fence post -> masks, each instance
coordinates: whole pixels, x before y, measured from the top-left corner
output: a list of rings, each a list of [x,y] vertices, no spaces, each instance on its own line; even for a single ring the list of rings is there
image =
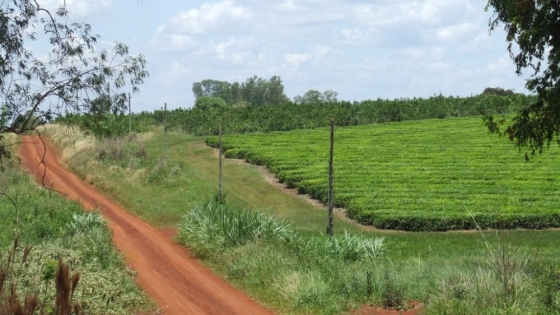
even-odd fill
[[[168,104],[164,103],[164,111],[163,115],[164,121],[164,159],[167,159],[167,125],[166,121],[167,115],[167,105]]]
[[[223,149],[222,142],[222,125],[220,122],[219,127],[219,201],[223,203],[223,177],[222,158]]]
[[[331,125],[330,132],[330,145],[329,162],[329,166],[328,173],[329,171],[328,186],[328,224],[326,232],[329,237],[332,237],[334,232],[333,229],[333,169],[334,135],[334,128],[335,124],[334,122],[334,118],[331,118],[330,127]]]
[[[131,134],[131,97],[129,92],[128,95],[128,99],[129,115],[129,134]]]

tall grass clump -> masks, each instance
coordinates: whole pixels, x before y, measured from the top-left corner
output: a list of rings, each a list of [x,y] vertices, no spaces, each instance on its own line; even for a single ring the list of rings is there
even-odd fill
[[[433,289],[433,294],[428,305],[429,312],[437,314],[559,314],[560,310],[560,287],[542,285],[543,279],[536,274],[535,270],[542,271],[540,263],[531,261],[526,253],[505,240],[503,231],[498,231],[496,241],[492,242],[485,238],[486,256],[473,270],[455,274],[449,277],[439,279]]]
[[[196,256],[214,262],[226,262],[223,271],[227,277],[246,286],[256,288],[276,303],[291,307],[286,311],[297,314],[338,314],[348,308],[349,303],[373,298],[374,292],[380,285],[374,284],[371,271],[384,250],[383,239],[345,233],[331,238],[326,236],[316,237],[297,234],[286,222],[249,210],[242,210],[232,207],[225,203],[208,202],[195,208],[184,217],[179,227],[179,240],[192,250]]]
[[[98,139],[95,146],[95,154],[97,159],[105,162],[116,163],[122,167],[137,168],[141,166],[143,161],[147,159],[147,153],[145,145],[141,138],[135,134],[130,134],[125,136],[113,137]]]
[[[351,234],[345,231],[343,235],[337,235],[330,239],[329,239],[324,236],[301,239],[300,242],[300,250],[310,256],[333,257],[351,261],[366,260],[372,260],[380,256],[384,250],[384,238],[373,238],[355,234]]]
[[[179,234],[180,240],[189,246],[198,257],[210,257],[219,249],[243,245],[256,240],[264,240],[276,242],[287,242],[296,235],[289,228],[285,222],[276,220],[270,217],[267,217],[258,212],[230,207],[224,204],[220,204],[213,202],[209,202],[204,205],[197,206],[191,211],[185,215],[182,222],[179,226]]]

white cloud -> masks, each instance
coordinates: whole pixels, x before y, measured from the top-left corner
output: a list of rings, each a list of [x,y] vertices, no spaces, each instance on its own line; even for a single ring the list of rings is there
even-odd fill
[[[426,52],[423,48],[413,47],[408,47],[410,48],[401,49],[400,52],[401,55],[408,59],[422,59],[426,57]]]
[[[332,51],[332,48],[328,46],[316,45],[318,46],[313,47],[311,51],[306,53],[285,53],[283,56],[284,61],[288,63],[292,68],[292,70],[298,70],[301,65],[309,61],[320,61]]]
[[[493,60],[487,65],[486,70],[494,72],[506,71],[511,69],[512,67],[512,62],[508,55],[504,55],[495,60]]]
[[[167,19],[163,25],[159,28],[158,32],[166,32],[192,35],[223,34],[230,33],[238,28],[251,18],[252,15],[250,10],[244,7],[234,5],[233,1],[229,0],[225,0],[217,3],[204,3],[199,8],[183,11]]]
[[[228,62],[239,65],[243,64],[250,59],[254,60],[259,58],[253,54],[254,38],[239,39],[231,38],[226,41],[213,45],[213,50],[217,58],[222,61]]]
[[[293,67],[296,71],[299,67],[299,65],[309,60],[312,56],[310,53],[299,54],[295,53],[287,53],[283,56],[285,61]]]
[[[154,36],[151,41],[151,45],[162,51],[180,52],[198,45],[199,41],[197,38],[204,36],[226,35],[242,29],[246,22],[250,20],[252,14],[250,10],[241,6],[236,6],[232,0],[225,0],[215,3],[205,3],[194,9],[184,10],[167,19],[164,23],[159,25]]]
[[[440,27],[436,30],[436,38],[441,41],[449,43],[455,43],[468,38],[472,37],[473,31],[477,31],[479,29],[478,25],[471,22],[462,23]]]

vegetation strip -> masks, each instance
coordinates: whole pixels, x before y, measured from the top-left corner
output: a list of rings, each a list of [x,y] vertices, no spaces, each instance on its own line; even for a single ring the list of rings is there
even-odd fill
[[[224,160],[224,185],[227,204],[222,212],[232,216],[218,216],[220,229],[205,229],[213,231],[247,231],[241,228],[245,216],[252,222],[256,211],[265,219],[288,223],[302,243],[256,236],[252,233],[207,234],[199,223],[217,221],[204,219],[204,215],[210,215],[205,201],[212,199],[217,189],[218,163],[214,150],[204,145],[204,139],[176,132],[168,133],[168,158],[162,159],[162,128],[157,128],[148,134],[131,136],[129,141],[102,140],[95,144],[78,136],[78,143],[66,142],[67,153],[75,154],[74,148],[81,151],[68,161],[82,176],[116,197],[119,201],[151,222],[167,227],[177,226],[181,229],[192,214],[200,228],[188,243],[215,272],[264,303],[287,314],[344,314],[365,304],[406,308],[410,300],[423,302],[425,314],[557,314],[560,310],[560,281],[558,253],[558,230],[536,231],[517,230],[479,233],[389,232],[372,229],[364,230],[356,225],[335,218],[335,240],[355,239],[362,235],[369,239],[383,238],[383,254],[367,262],[361,259],[354,262],[337,255],[328,255],[330,246],[301,246],[307,243],[328,245],[325,235],[326,213],[293,196],[266,183],[261,172],[250,165],[232,160]],[[232,241],[234,235],[242,235],[243,242]],[[239,209],[242,218],[234,219]]]
[[[335,142],[335,205],[348,209],[348,214],[359,222],[383,229],[395,229],[413,231],[440,231],[458,229],[491,228],[521,228],[540,229],[560,226],[559,198],[560,184],[554,170],[559,158],[554,154],[542,155],[527,164],[520,155],[512,154],[512,145],[506,141],[487,135],[480,118],[456,118],[441,120],[429,120],[338,128]],[[245,159],[252,163],[266,166],[284,183],[325,203],[327,199],[328,129],[248,134],[232,134],[224,137],[225,157]],[[211,146],[217,146],[217,137],[209,137],[206,142]]]
[[[122,258],[112,245],[111,236],[106,224],[99,214],[94,212],[84,213],[82,208],[76,203],[68,201],[57,193],[37,186],[24,172],[13,167],[0,167],[0,190],[10,197],[11,201],[6,197],[0,197],[0,249],[0,310],[0,314],[37,314],[30,311],[32,305],[42,314],[54,314],[54,309],[69,311],[70,301],[77,314],[128,314],[140,312],[153,312],[153,307],[146,296],[139,290],[134,281],[134,274],[126,266]],[[69,297],[69,286],[59,285],[71,281],[72,285],[72,297],[62,304],[57,297],[58,294]],[[23,309],[27,313],[17,313]]]

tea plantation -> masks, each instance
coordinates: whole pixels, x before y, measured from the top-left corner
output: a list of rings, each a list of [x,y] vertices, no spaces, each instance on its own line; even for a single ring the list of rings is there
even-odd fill
[[[334,200],[336,206],[346,208],[349,216],[362,223],[385,229],[394,229],[414,231],[435,231],[482,228],[522,228],[539,229],[560,226],[560,192],[559,151],[556,146],[528,162],[524,161],[524,152],[519,152],[508,140],[488,134],[480,117],[414,121],[337,128],[335,133]],[[264,165],[275,174],[279,180],[325,203],[327,199],[327,178],[329,143],[329,131],[326,127],[312,130],[224,135],[225,157],[240,158],[256,164]],[[217,147],[218,137],[209,137],[206,144]]]

